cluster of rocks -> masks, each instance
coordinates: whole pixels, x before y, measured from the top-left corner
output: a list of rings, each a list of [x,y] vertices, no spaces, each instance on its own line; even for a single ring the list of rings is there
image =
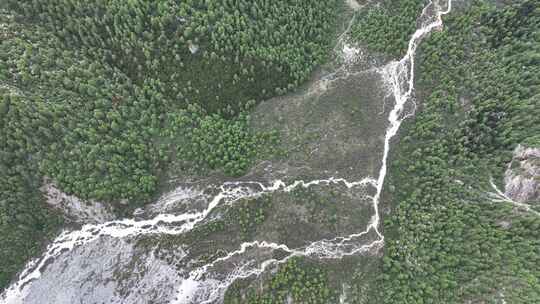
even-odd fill
[[[514,152],[513,158],[508,167],[505,173],[505,195],[515,201],[521,203],[536,204],[540,204],[540,148],[526,147],[522,145],[519,145]]]

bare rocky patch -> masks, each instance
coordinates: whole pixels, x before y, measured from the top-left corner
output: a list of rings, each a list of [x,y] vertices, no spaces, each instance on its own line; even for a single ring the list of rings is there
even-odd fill
[[[540,199],[540,148],[528,147],[520,145],[514,150],[513,158],[508,167],[505,173],[505,195],[509,197],[513,200],[520,203],[538,203]]]
[[[47,204],[57,209],[61,210],[65,218],[69,221],[84,224],[89,223],[93,224],[106,222],[114,219],[115,216],[111,205],[92,200],[85,201],[73,195],[69,195],[61,191],[52,181],[45,179],[41,189],[46,199]]]

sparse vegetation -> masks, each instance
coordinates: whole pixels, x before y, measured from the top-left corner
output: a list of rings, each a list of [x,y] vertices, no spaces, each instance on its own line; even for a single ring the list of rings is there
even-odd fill
[[[270,196],[264,196],[255,199],[247,200],[243,200],[237,204],[229,215],[229,221],[232,223],[238,223],[240,226],[241,237],[246,240],[251,238],[258,226],[260,226],[265,221],[271,202]]]
[[[283,303],[290,301],[303,304],[314,304],[319,303],[324,304],[337,302],[337,293],[329,288],[328,283],[328,277],[325,271],[305,259],[295,257],[290,259],[280,267],[276,274],[264,285],[264,294],[251,289],[247,294],[247,299],[243,299],[238,290],[234,288],[229,289],[225,299],[225,304],[250,303],[258,303],[262,304]]]
[[[310,222],[323,224],[325,228],[331,231],[335,231],[338,218],[337,204],[338,204],[337,194],[335,191],[325,192],[321,193],[310,188],[297,187],[292,193],[294,198],[294,202],[307,208]]]

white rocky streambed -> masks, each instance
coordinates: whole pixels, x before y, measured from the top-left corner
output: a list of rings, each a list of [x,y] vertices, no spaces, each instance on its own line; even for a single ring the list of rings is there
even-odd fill
[[[84,225],[80,230],[63,232],[48,247],[42,257],[30,262],[16,280],[1,296],[2,302],[7,304],[28,303],[148,303],[149,299],[154,303],[213,303],[221,300],[227,287],[237,279],[260,275],[270,267],[284,262],[294,256],[306,256],[323,259],[337,259],[344,256],[364,253],[376,250],[384,245],[384,236],[380,231],[380,216],[379,203],[387,171],[387,160],[392,140],[397,133],[403,120],[412,114],[415,107],[413,95],[415,55],[418,44],[427,34],[443,25],[441,16],[451,11],[451,0],[444,3],[430,2],[419,17],[418,28],[409,41],[407,53],[401,60],[391,62],[376,70],[394,99],[394,105],[388,116],[388,124],[384,136],[384,148],[377,177],[368,177],[355,181],[332,177],[318,180],[286,183],[280,180],[269,182],[230,182],[217,187],[217,194],[208,197],[205,210],[173,214],[163,213],[146,220],[130,219],[114,220],[101,223]],[[363,231],[330,239],[318,240],[300,248],[290,248],[286,245],[268,242],[263,240],[243,243],[237,250],[228,253],[208,264],[183,271],[175,269],[152,254],[138,253],[129,239],[141,235],[186,233],[205,220],[216,208],[232,204],[241,198],[254,197],[273,192],[290,192],[296,188],[337,184],[351,189],[373,187],[376,191],[369,198],[374,212],[370,221]],[[179,189],[165,196],[156,205],[166,206],[186,196],[186,189]],[[122,268],[131,268],[130,278],[112,280],[114,275],[122,277]],[[186,257],[185,248],[179,248],[172,256],[180,261]],[[215,270],[226,263],[232,270],[225,273]],[[126,294],[119,292],[119,285],[134,292]],[[281,252],[279,259],[272,257],[272,252]],[[346,47],[349,56],[358,54]],[[201,192],[193,191],[194,195],[201,197]],[[133,267],[133,259],[141,260]]]

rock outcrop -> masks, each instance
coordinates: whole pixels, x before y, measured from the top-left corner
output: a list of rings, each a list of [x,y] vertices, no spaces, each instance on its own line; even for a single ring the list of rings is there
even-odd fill
[[[540,148],[533,148],[520,145],[514,151],[513,158],[508,167],[505,173],[505,195],[517,202],[523,203],[536,204],[540,204]]]
[[[45,179],[41,190],[45,195],[47,203],[55,208],[62,210],[65,218],[69,221],[85,224],[94,224],[106,222],[114,219],[115,217],[111,206],[103,203],[91,200],[85,201],[73,195],[69,195],[61,191],[52,181]]]

